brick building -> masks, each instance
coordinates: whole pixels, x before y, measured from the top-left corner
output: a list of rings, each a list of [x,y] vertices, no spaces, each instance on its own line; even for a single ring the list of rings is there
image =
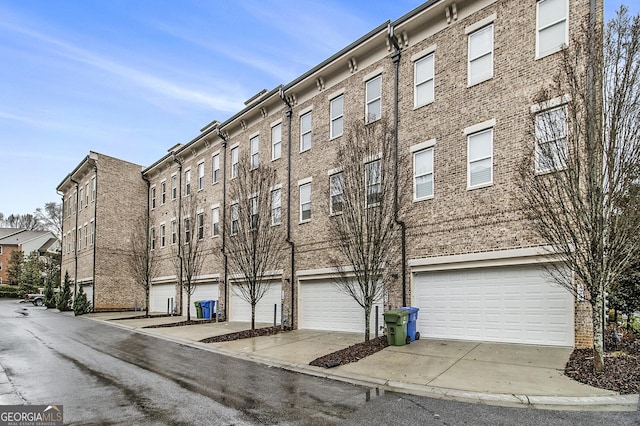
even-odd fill
[[[229,219],[232,207],[224,188],[233,179],[238,158],[247,155],[276,167],[278,200],[282,220],[277,223],[287,244],[280,269],[272,271],[273,285],[258,307],[258,321],[272,321],[276,304],[283,323],[299,328],[362,331],[362,308],[334,287],[336,272],[326,260],[334,245],[326,230],[329,219],[329,184],[344,124],[354,120],[388,120],[397,133],[399,187],[404,196],[397,215],[405,230],[399,278],[387,288],[379,307],[410,305],[421,308],[417,327],[425,337],[573,346],[589,346],[591,331],[589,306],[558,286],[545,273],[541,265],[556,260],[528,226],[517,202],[517,167],[531,150],[532,141],[527,136],[532,110],[544,114],[561,107],[565,99],[551,99],[545,104],[533,105],[536,93],[551,82],[563,50],[591,12],[599,24],[603,23],[602,0],[546,0],[525,2],[512,0],[431,0],[395,21],[386,22],[286,85],[262,92],[246,103],[247,107],[224,122],[211,122],[192,140],[176,147],[136,177],[132,167],[130,177],[139,206],[130,206],[132,215],[148,205],[153,250],[157,252],[162,267],[151,288],[151,310],[186,309],[175,268],[176,245],[185,229],[182,201],[188,192],[199,201],[195,219],[190,217],[190,230],[202,239],[207,255],[194,300],[214,298],[227,319],[247,321],[248,305],[238,298],[220,252],[223,243],[222,224]],[[61,185],[67,198],[76,190],[69,177]],[[148,201],[144,200],[142,181],[148,180]],[[541,171],[532,158],[532,173]],[[63,268],[72,261],[63,255]]]

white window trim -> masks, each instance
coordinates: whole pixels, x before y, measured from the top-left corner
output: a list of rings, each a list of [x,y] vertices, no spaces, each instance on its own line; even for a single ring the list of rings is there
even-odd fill
[[[373,74],[373,76],[365,80],[365,123],[371,123],[376,121],[382,118],[383,107],[382,102],[383,89],[382,86],[382,71],[377,74]],[[380,96],[370,101],[367,98],[368,89],[367,88],[369,82],[380,77]],[[380,117],[373,120],[369,120],[369,104],[375,102],[376,100],[380,100]]]
[[[467,156],[466,160],[467,172],[467,190],[473,190],[488,187],[493,185],[493,181],[494,175],[493,171],[494,151],[494,141],[495,131],[494,127],[488,127],[481,130],[467,134]],[[491,178],[489,182],[482,183],[477,185],[471,186],[471,162],[469,156],[469,138],[474,135],[480,133],[490,130],[492,131],[491,140],[491,153],[490,157],[486,157],[475,159],[474,158],[474,162],[489,158],[491,158]]]
[[[412,154],[416,152],[421,151],[434,146],[436,145],[436,139],[431,139],[414,145],[410,147],[410,151]]]
[[[215,204],[211,206],[211,225],[212,223],[211,234],[212,238],[216,238],[220,236],[220,206],[219,204]],[[217,223],[218,225],[218,233],[214,235],[215,229],[215,228],[213,220],[215,216],[213,212],[215,211],[216,209],[218,213]]]
[[[301,187],[308,184],[311,185],[312,181],[312,177],[309,177],[298,181],[298,185],[299,207],[299,222],[300,224],[310,222],[311,218],[302,220],[302,210]],[[310,192],[309,200],[309,204],[311,204],[312,200],[312,195]]]
[[[479,132],[496,126],[496,121],[495,119],[491,119],[471,126],[466,127],[463,131],[466,136],[476,133],[480,133]]]
[[[270,125],[271,145],[271,161],[279,160],[282,156],[282,120],[278,120]],[[280,138],[277,142],[280,146],[280,155],[276,157],[274,148],[276,144],[274,143],[273,134],[273,129],[279,126],[280,128]]]
[[[329,103],[330,107],[329,109],[330,129],[330,140],[332,140],[342,136],[344,133],[344,95],[345,94],[341,93],[329,99]],[[333,101],[341,97],[342,99],[342,110],[339,116],[333,117],[332,115],[333,107]],[[333,134],[333,122],[339,119],[342,119],[343,129],[341,133],[336,135]]]
[[[414,82],[413,90],[414,94],[414,110],[421,108],[434,102],[435,100],[435,51],[431,51],[430,53],[427,53],[420,57],[412,61],[413,62]],[[431,78],[418,83],[417,79],[416,65],[421,61],[429,56],[433,56],[433,73]],[[422,104],[418,104],[418,100],[417,96],[418,92],[418,85],[426,84],[429,80],[433,82],[433,96],[431,100]]]
[[[203,160],[199,162],[198,161],[197,167],[198,173],[197,171],[198,179],[198,191],[200,191],[204,189],[205,185],[205,178],[206,174],[205,161]],[[202,176],[200,176],[200,167],[202,164]],[[201,181],[202,179],[202,183],[201,185]]]
[[[535,58],[536,60],[541,59],[548,56],[558,52],[566,48],[570,42],[569,32],[570,16],[570,4],[569,6],[570,0],[566,0],[565,27],[565,39],[566,43],[562,44],[551,50],[541,55],[539,49],[540,49],[539,40],[540,31],[538,27],[539,17],[539,6],[542,2],[547,0],[536,0],[536,35]],[[557,21],[556,24],[561,21]]]
[[[333,210],[333,198],[334,194],[331,191],[331,179],[335,176],[342,174],[343,172],[342,168],[338,168],[340,169],[333,169],[335,173],[330,173],[329,176],[329,208],[330,206],[329,212],[330,216],[334,216],[338,215],[343,214],[343,211],[335,212]],[[344,202],[344,175],[342,175],[343,185],[342,191],[340,194],[342,195],[343,199],[343,204]]]
[[[230,164],[230,179],[235,179],[239,173],[239,171],[236,171],[236,176],[234,176],[234,165],[238,165],[238,169],[239,167],[240,156],[239,149],[239,143],[236,143],[229,148]],[[237,163],[233,163],[233,153],[234,149],[237,149],[238,155],[238,159]]]
[[[567,164],[561,165],[557,167],[551,167],[543,169],[539,168],[540,158],[538,149],[539,143],[538,136],[536,133],[535,137],[534,158],[534,171],[536,175],[542,175],[565,169],[567,168]],[[561,108],[565,109],[565,132],[564,136],[565,142],[565,149],[568,150],[568,124],[566,120],[566,112],[567,108],[568,108],[566,104],[560,104],[558,105],[541,110],[537,111],[536,115],[535,120],[537,120],[538,115],[548,113],[554,110],[561,109]],[[555,139],[552,141],[545,141],[545,143],[557,142],[559,139]],[[565,151],[565,157],[567,155]],[[537,121],[536,124],[537,127]]]
[[[271,218],[270,222],[271,226],[277,226],[282,224],[282,186],[283,185],[279,184],[271,188],[269,193],[270,197],[270,204],[271,204],[270,208]],[[279,205],[280,213],[280,219],[278,222],[274,222],[273,217],[274,219],[273,212],[274,211],[273,204],[273,192],[274,192],[279,190],[280,194],[280,207]]]
[[[218,150],[211,155],[212,167],[212,184],[218,184],[220,181],[220,151]],[[214,159],[216,158],[217,155],[218,161],[218,180],[214,180],[215,172],[215,163]]]
[[[467,87],[472,87],[484,82],[490,80],[494,78],[495,70],[495,27],[492,20],[484,25],[467,34]],[[480,31],[484,30],[490,26],[492,27],[491,52],[491,75],[484,78],[480,80],[472,82],[471,79],[471,36]],[[469,27],[476,27],[473,25]],[[479,58],[474,58],[474,60]]]
[[[256,133],[250,137],[249,136],[250,164],[250,169],[252,170],[258,167],[260,162],[259,158],[260,148],[260,138],[259,133]],[[253,144],[255,139],[257,142],[257,148],[255,152],[255,154],[253,150]],[[253,160],[253,156],[255,155],[257,156],[257,160],[255,165],[254,167]]]
[[[413,202],[418,202],[426,200],[433,199],[435,194],[435,148],[434,150],[435,142],[433,139],[434,143],[428,146],[424,146],[422,149],[414,150],[412,148],[413,166],[413,178],[412,176],[413,184]],[[415,158],[416,154],[422,153],[428,150],[432,150],[431,179],[432,177],[432,192],[430,195],[418,198],[416,194],[416,172],[415,167],[416,163]],[[426,145],[424,143],[417,145]],[[428,174],[424,174],[420,176],[424,176]]]
[[[161,189],[160,194],[161,204],[159,205],[164,205],[166,202],[167,196],[166,191],[167,193],[167,181],[168,180],[164,179],[160,182],[160,187]],[[164,183],[164,201],[163,199],[163,195],[162,191],[163,185]]]
[[[313,144],[313,111],[314,110],[310,109],[303,113],[301,112],[299,116],[299,122],[300,136],[299,145],[300,153],[308,151],[312,148]],[[302,133],[302,117],[308,114],[312,114],[310,115],[311,119],[311,124],[310,128],[308,132]],[[302,144],[303,136],[307,134],[311,134],[311,142],[309,147],[304,149],[303,148]]]

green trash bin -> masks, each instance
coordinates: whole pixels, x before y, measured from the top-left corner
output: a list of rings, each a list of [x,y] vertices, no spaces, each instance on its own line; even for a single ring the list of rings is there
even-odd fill
[[[407,326],[410,312],[406,310],[394,309],[396,310],[389,310],[383,314],[387,331],[387,338],[389,345],[398,346],[404,346],[407,342]]]
[[[202,307],[200,301],[195,301],[194,304],[196,308],[197,313],[197,317],[198,319],[202,319],[203,318],[203,314]]]

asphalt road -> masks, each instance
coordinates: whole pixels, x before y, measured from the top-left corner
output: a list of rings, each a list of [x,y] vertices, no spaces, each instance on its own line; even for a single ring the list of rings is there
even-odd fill
[[[54,311],[6,300],[0,302],[0,365],[5,371],[15,392],[25,404],[58,404],[64,407],[65,424],[100,425],[114,424],[141,425],[246,425],[264,424],[291,425],[353,424],[358,425],[384,424],[413,425],[594,425],[599,424],[640,425],[640,413],[570,412],[494,407],[396,394],[307,376],[220,355]]]

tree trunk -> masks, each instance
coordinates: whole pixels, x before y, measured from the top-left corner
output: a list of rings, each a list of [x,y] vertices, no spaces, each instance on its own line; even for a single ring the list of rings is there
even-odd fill
[[[252,331],[255,330],[255,303],[252,303],[251,310],[251,329]]]
[[[150,287],[148,284],[147,287],[145,291],[145,302],[146,310],[145,308],[146,316],[147,317],[149,317],[149,301],[150,291]]]
[[[365,307],[365,334],[364,339],[365,337],[365,342],[368,342],[370,339],[370,318],[371,308],[372,307],[369,306]]]
[[[190,296],[191,296],[189,291],[187,291],[187,309],[186,307],[187,315],[187,319],[188,323],[191,319],[190,316]]]
[[[594,357],[594,371],[601,372],[604,368],[604,347],[603,324],[603,298],[602,294],[599,294],[596,299],[595,303],[593,305],[592,315],[593,321]]]

